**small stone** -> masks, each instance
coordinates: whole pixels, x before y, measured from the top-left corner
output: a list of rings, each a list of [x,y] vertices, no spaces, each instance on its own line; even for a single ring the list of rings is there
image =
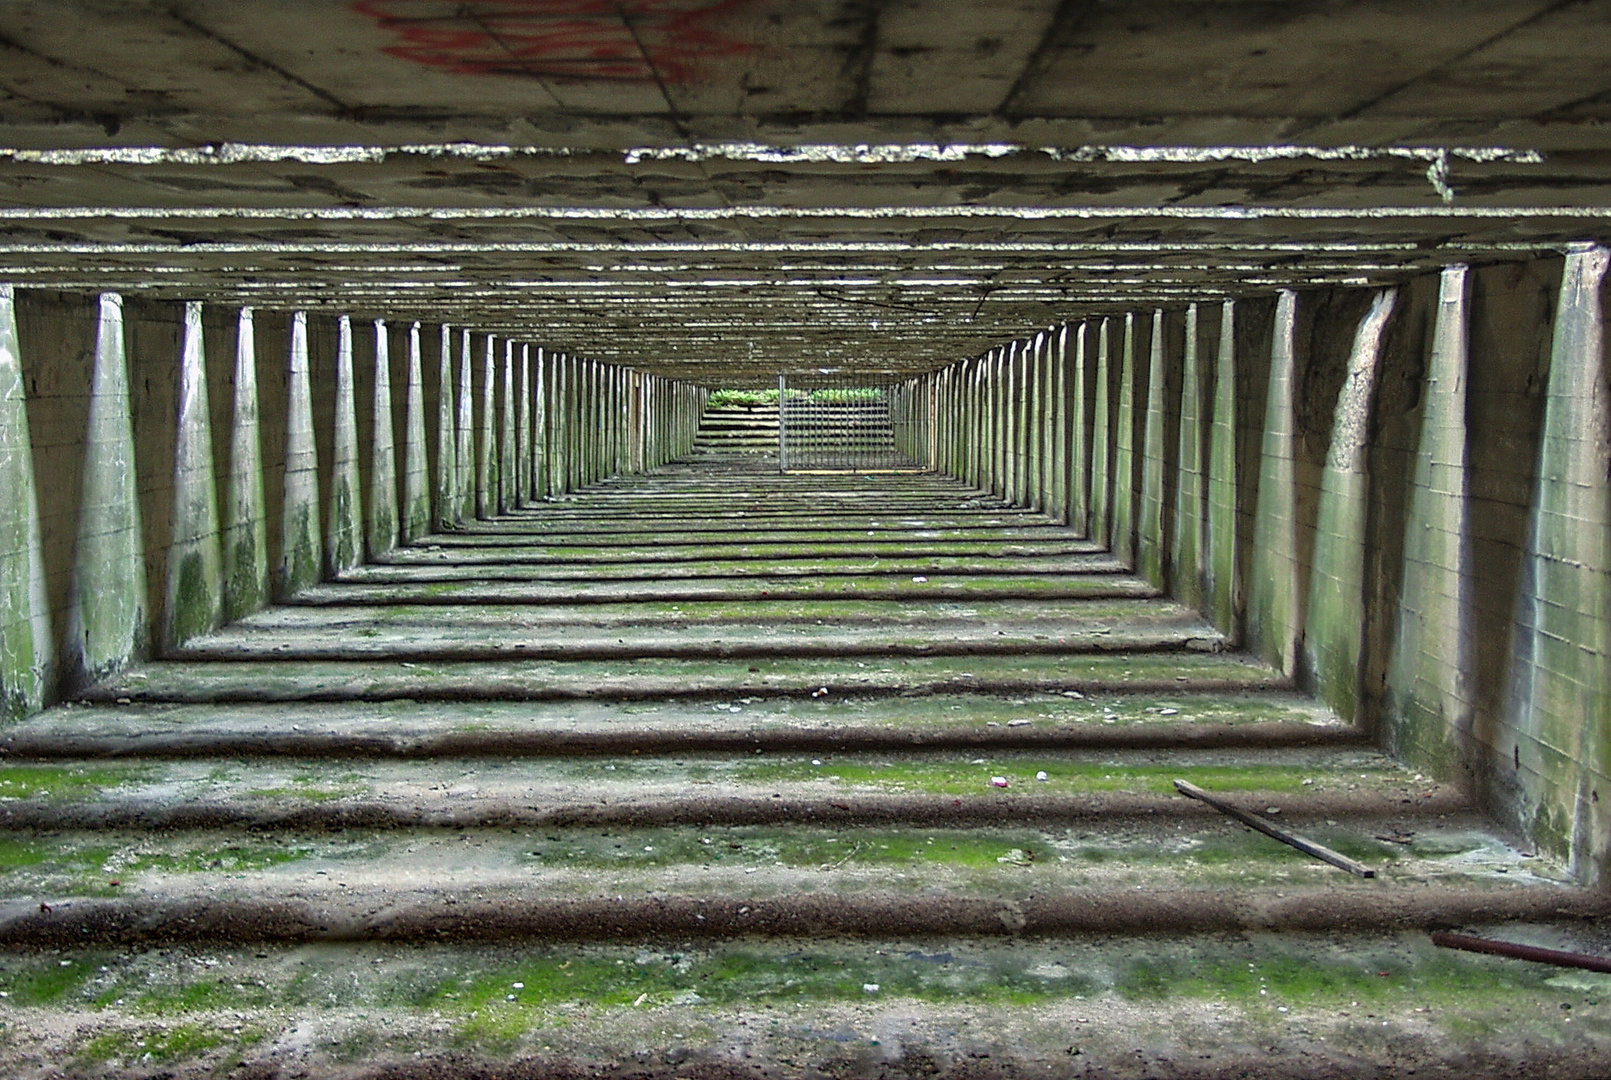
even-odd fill
[[[864,983],[862,987],[863,991],[868,994],[877,994],[880,990],[880,985],[876,983]]]
[[[1033,722],[1027,718],[1012,719],[1007,726],[1012,727],[1020,727],[1029,725]]]
[[[1045,782],[1049,781],[1049,776],[1047,772],[1043,770],[1036,772],[1035,779],[1040,782]]]
[[[997,788],[1006,788],[1010,785],[1007,778],[1003,776],[993,776],[990,781],[991,785]]]
[[[915,576],[911,579],[913,583],[926,583],[929,579],[925,576]]]
[[[1159,710],[1159,715],[1166,716],[1178,715],[1179,710],[1174,708],[1163,708]]]
[[[1270,806],[1266,808],[1266,813],[1271,814],[1280,814],[1282,810],[1278,807]]]

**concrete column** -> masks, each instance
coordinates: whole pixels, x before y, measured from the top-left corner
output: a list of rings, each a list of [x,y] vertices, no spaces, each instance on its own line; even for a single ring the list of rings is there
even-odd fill
[[[370,556],[391,550],[397,544],[399,529],[397,468],[391,383],[390,332],[384,320],[373,320],[374,345],[373,410],[370,481],[367,505],[367,543]]]
[[[1113,458],[1112,533],[1110,548],[1117,559],[1128,566],[1135,567],[1136,559],[1136,410],[1138,371],[1136,361],[1136,321],[1134,313],[1126,313],[1119,369],[1119,394],[1115,418],[1115,432]]]
[[[1320,502],[1316,511],[1314,553],[1310,561],[1309,596],[1304,612],[1303,667],[1307,684],[1345,720],[1359,722],[1360,677],[1365,635],[1365,538],[1370,509],[1369,477],[1370,425],[1388,320],[1392,317],[1396,294],[1391,289],[1380,293],[1359,323],[1348,358],[1348,375],[1337,395],[1337,407],[1332,416],[1331,441],[1320,477]]]
[[[536,495],[539,499],[546,499],[558,493],[554,481],[553,447],[556,419],[552,408],[555,364],[553,354],[547,348],[539,348],[536,367],[538,381],[534,411],[534,450],[536,457],[534,484]]]
[[[1058,442],[1066,423],[1065,402],[1062,393],[1061,335],[1065,329],[1043,331],[1037,336],[1038,395],[1042,404],[1036,410],[1038,440],[1037,495],[1036,508],[1060,520],[1066,518],[1066,507],[1062,502],[1058,473],[1063,463]]]
[[[474,362],[472,356],[472,333],[468,330],[461,330],[460,335],[456,424],[456,447],[455,456],[458,503],[454,521],[462,523],[473,520],[477,514],[478,498],[477,494],[478,460],[476,454],[474,403]]]
[[[460,472],[457,461],[458,427],[451,327],[444,324],[440,329],[439,392],[436,422],[437,450],[435,483],[436,497],[436,521],[440,527],[450,527],[459,520],[462,501],[459,485]]]
[[[1166,588],[1169,568],[1166,558],[1170,538],[1167,534],[1170,523],[1166,514],[1167,489],[1165,479],[1169,464],[1166,460],[1165,430],[1169,420],[1166,398],[1168,345],[1164,312],[1160,309],[1153,312],[1148,365],[1148,386],[1145,415],[1142,419],[1141,488],[1137,529],[1137,570],[1143,578],[1160,589]]]
[[[85,442],[84,466],[67,634],[62,654],[70,693],[93,683],[146,655],[148,643],[145,569],[140,505],[138,501],[130,396],[125,350],[122,297],[110,293],[101,295]]]
[[[1296,649],[1301,623],[1298,574],[1296,462],[1295,457],[1296,319],[1297,293],[1282,289],[1277,303],[1263,432],[1254,527],[1252,575],[1249,585],[1247,625],[1251,649],[1287,675],[1295,674]]]
[[[988,433],[985,486],[989,491],[1002,496],[1005,490],[1006,432],[1003,385],[1004,379],[1002,349],[990,350],[986,357],[984,377],[985,398],[981,420]]]
[[[399,518],[401,540],[411,542],[427,534],[431,527],[431,508],[425,412],[421,332],[420,322],[415,321],[409,329],[405,397],[405,420],[401,507]]]
[[[1455,265],[1443,271],[1422,405],[1418,449],[1406,520],[1398,633],[1388,667],[1386,708],[1390,743],[1403,756],[1442,775],[1452,775],[1471,730],[1470,675],[1466,393],[1468,362],[1467,329],[1468,267]]]
[[[545,469],[545,430],[547,423],[545,408],[546,381],[545,372],[545,350],[535,346],[530,351],[528,395],[529,409],[527,451],[529,475],[528,498],[533,502],[540,501],[547,493]]]
[[[567,470],[567,491],[575,491],[587,482],[586,433],[584,429],[586,418],[584,397],[588,389],[588,362],[572,357],[567,357],[566,400],[566,444],[565,459]]]
[[[532,442],[533,434],[532,420],[533,408],[532,346],[521,343],[516,361],[517,374],[514,387],[516,406],[516,434],[514,445],[515,507],[529,504],[533,496],[532,486],[533,464]]]
[[[1206,426],[1199,352],[1199,309],[1197,304],[1190,304],[1185,315],[1177,447],[1177,475],[1172,536],[1170,593],[1180,603],[1195,608],[1203,603],[1202,555],[1206,517],[1206,471],[1203,463]]]
[[[318,456],[313,423],[307,313],[295,312],[292,318],[287,389],[287,411],[281,558],[277,585],[280,596],[285,599],[321,580],[323,553],[318,477]]]
[[[1090,447],[1091,412],[1088,408],[1088,388],[1093,384],[1089,370],[1091,359],[1089,319],[1071,328],[1065,327],[1063,353],[1067,361],[1069,336],[1073,337],[1073,355],[1067,367],[1068,413],[1067,468],[1064,475],[1067,489],[1067,522],[1076,532],[1088,538],[1092,536],[1090,513],[1090,497],[1092,486]]]
[[[554,354],[550,361],[550,382],[548,404],[549,425],[548,457],[550,472],[550,492],[557,497],[569,490],[565,450],[568,438],[565,385],[568,371],[568,364],[563,354]]]
[[[486,519],[495,516],[499,508],[499,426],[497,420],[497,392],[498,372],[495,353],[495,338],[490,334],[484,335],[480,368],[479,391],[476,397],[475,434],[476,457],[475,494],[475,516]]]
[[[270,599],[268,539],[260,422],[254,316],[251,308],[242,308],[237,316],[229,468],[226,494],[222,551],[223,595],[222,620],[228,623],[262,608]]]
[[[1113,428],[1111,408],[1112,394],[1111,318],[1105,316],[1098,327],[1096,354],[1094,360],[1094,391],[1090,465],[1089,513],[1090,519],[1089,538],[1112,548],[1112,448]]]
[[[50,699],[56,673],[44,576],[42,535],[35,482],[32,446],[19,348],[13,288],[0,284],[0,719],[17,719],[40,710]]]
[[[1512,770],[1524,818],[1539,843],[1566,855],[1572,869],[1591,884],[1604,885],[1611,846],[1611,485],[1611,363],[1607,356],[1603,296],[1610,251],[1593,246],[1567,254],[1556,313],[1531,524],[1524,554],[1525,573],[1515,641]]]
[[[1239,610],[1241,589],[1237,524],[1237,497],[1239,481],[1237,462],[1237,393],[1235,347],[1235,301],[1227,300],[1222,303],[1218,343],[1214,364],[1214,385],[1209,430],[1206,522],[1203,559],[1206,610],[1215,626],[1237,643],[1241,640]]]
[[[1022,497],[1021,482],[1024,470],[1022,438],[1023,430],[1023,393],[1021,371],[1021,342],[1014,341],[1003,347],[999,354],[999,381],[998,408],[1001,418],[1002,447],[1000,495],[1010,503],[1021,504]]]
[[[518,389],[515,360],[516,345],[513,341],[504,340],[502,366],[498,386],[500,428],[498,442],[497,487],[499,512],[505,512],[516,507],[519,501],[517,468],[518,448],[518,432],[517,409]]]
[[[223,609],[222,561],[219,546],[219,525],[201,303],[192,301],[184,306],[179,364],[174,471],[174,495],[162,631],[163,647],[172,648],[220,626]]]
[[[364,520],[361,491],[351,321],[344,315],[338,319],[333,445],[327,530],[327,574],[334,577],[361,563],[364,557]]]
[[[1017,426],[1016,445],[1019,463],[1016,481],[1016,505],[1038,509],[1039,427],[1044,401],[1038,390],[1038,336],[1016,343],[1014,412]]]

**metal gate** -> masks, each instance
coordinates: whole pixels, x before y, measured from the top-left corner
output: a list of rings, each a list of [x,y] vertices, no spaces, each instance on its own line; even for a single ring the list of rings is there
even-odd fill
[[[912,444],[908,396],[900,392],[903,384],[871,382],[866,376],[837,376],[827,373],[779,374],[779,466],[782,472],[891,472],[922,471],[919,465],[904,449]]]

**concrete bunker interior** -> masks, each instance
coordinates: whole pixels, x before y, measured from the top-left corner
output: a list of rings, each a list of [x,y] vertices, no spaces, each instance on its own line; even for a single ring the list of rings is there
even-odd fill
[[[1436,949],[1427,931],[1445,929],[1606,956],[1611,819],[1611,420],[1606,339],[1611,3],[1251,2],[592,0],[63,0],[0,4],[0,751],[0,1061],[12,1076],[1601,1076],[1611,1055],[1611,976]],[[832,426],[873,400],[889,470],[779,469],[776,420],[791,377]],[[1364,881],[1263,838],[1175,791],[1182,778],[1378,869]]]

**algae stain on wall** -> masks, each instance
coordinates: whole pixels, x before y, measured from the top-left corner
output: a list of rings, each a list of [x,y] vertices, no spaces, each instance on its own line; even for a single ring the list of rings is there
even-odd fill
[[[334,420],[326,562],[327,573],[333,577],[359,564],[364,559],[364,517],[361,493],[352,330],[350,317],[343,315],[338,320]]]
[[[404,450],[399,525],[401,540],[411,542],[427,534],[431,527],[431,504],[426,432],[421,326],[417,320],[409,328],[406,368]]]
[[[1467,613],[1469,604],[1466,393],[1467,375],[1467,266],[1446,267],[1442,276],[1430,354],[1415,469],[1406,519],[1398,632],[1387,674],[1385,709],[1390,748],[1401,757],[1445,777],[1454,776],[1470,737],[1471,714]]]
[[[1204,430],[1199,338],[1199,306],[1191,303],[1186,310],[1181,372],[1182,381],[1178,427],[1178,480],[1175,492],[1173,543],[1171,558],[1172,593],[1178,601],[1193,608],[1200,607],[1204,601],[1202,559],[1204,544],[1206,474],[1203,465]]]
[[[1386,330],[1396,303],[1396,291],[1379,292],[1357,329],[1349,358],[1346,379],[1338,394],[1327,459],[1323,468],[1303,644],[1303,661],[1309,682],[1320,698],[1346,720],[1358,722],[1365,615],[1364,582],[1368,509],[1368,456],[1371,418]]]
[[[56,676],[44,577],[42,541],[25,392],[20,357],[12,287],[0,285],[0,720],[21,718],[44,707]]]
[[[230,621],[262,608],[269,600],[267,526],[263,476],[255,340],[255,319],[251,308],[242,308],[238,313],[235,358],[234,393],[223,546],[223,620]]]
[[[1235,349],[1235,301],[1223,301],[1218,345],[1214,365],[1214,386],[1209,425],[1207,498],[1203,561],[1207,611],[1214,625],[1236,642],[1241,640],[1238,600],[1241,588],[1237,539],[1238,470],[1237,465],[1237,395]]]
[[[289,596],[320,581],[322,563],[322,535],[318,485],[318,457],[313,424],[307,320],[305,311],[293,314],[289,355],[281,565],[278,585],[281,596]]]
[[[1604,882],[1611,842],[1611,656],[1611,392],[1604,334],[1602,293],[1611,252],[1596,246],[1567,255],[1552,347],[1543,426],[1513,665],[1514,770],[1528,826],[1539,843],[1567,856],[1575,873],[1595,883]]]
[[[183,312],[174,472],[174,507],[163,620],[163,645],[177,647],[196,636],[217,628],[223,617],[223,583],[215,473],[212,457],[211,416],[208,399],[201,302],[187,302]]]
[[[1296,341],[1297,293],[1283,289],[1278,297],[1263,429],[1254,527],[1253,566],[1248,585],[1247,629],[1252,649],[1286,674],[1294,675],[1300,621],[1298,579],[1295,436]]]
[[[97,337],[85,438],[84,472],[66,635],[63,652],[70,692],[88,686],[145,655],[148,644],[145,568],[124,335],[123,304],[120,295],[108,293],[100,296]]]

